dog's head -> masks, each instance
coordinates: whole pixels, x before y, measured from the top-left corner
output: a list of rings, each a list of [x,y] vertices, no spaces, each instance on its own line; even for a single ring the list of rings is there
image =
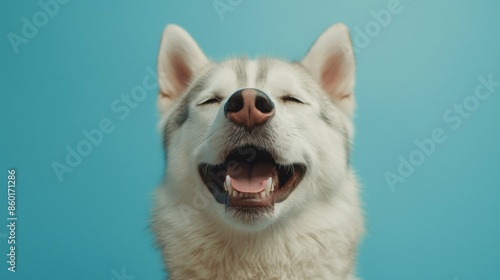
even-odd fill
[[[209,61],[195,42],[186,31],[175,25],[166,26],[159,51],[158,70],[160,90],[158,103],[161,118],[160,122],[167,158],[166,183],[171,195],[179,198],[192,207],[240,229],[261,229],[277,221],[282,221],[315,204],[327,201],[336,194],[336,188],[349,174],[348,162],[350,142],[353,131],[351,121],[355,103],[353,91],[355,66],[348,30],[343,24],[337,24],[332,26],[321,35],[301,62],[288,62],[276,59],[264,58],[253,60],[239,58],[216,62]],[[201,194],[209,198],[206,203],[200,203],[201,199],[189,198]]]

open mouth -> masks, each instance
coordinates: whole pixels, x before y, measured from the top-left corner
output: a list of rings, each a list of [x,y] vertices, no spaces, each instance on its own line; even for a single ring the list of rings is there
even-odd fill
[[[284,201],[293,191],[300,182],[304,175],[306,170],[305,165],[298,163],[285,165],[276,163],[272,155],[264,149],[254,146],[244,146],[231,151],[222,164],[211,164],[203,163],[198,166],[202,180],[218,202],[234,209],[247,211],[249,208],[260,209],[267,208],[271,210],[274,209],[274,204]]]

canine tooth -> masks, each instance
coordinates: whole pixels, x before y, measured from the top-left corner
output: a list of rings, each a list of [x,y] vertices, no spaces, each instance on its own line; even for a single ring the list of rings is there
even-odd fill
[[[269,177],[266,183],[266,186],[264,191],[266,195],[269,195],[272,185],[272,179],[273,178]]]
[[[231,179],[229,175],[227,175],[226,178],[224,185],[225,189],[230,193],[232,193],[233,187],[232,189],[231,183]]]
[[[263,191],[260,193],[260,197],[263,198],[266,196],[265,191]]]
[[[238,197],[238,192],[235,190],[234,189],[232,194],[234,198],[235,196],[235,198]]]

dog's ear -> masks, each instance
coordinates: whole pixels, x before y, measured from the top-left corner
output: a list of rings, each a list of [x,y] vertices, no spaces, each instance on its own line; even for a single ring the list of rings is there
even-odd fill
[[[168,112],[186,89],[193,76],[204,66],[208,63],[208,60],[200,48],[190,35],[183,29],[176,25],[167,25],[164,30],[160,45],[157,68],[158,72],[158,79],[160,91],[158,98],[158,108],[162,114]]]
[[[354,91],[355,71],[355,63],[352,46],[348,29],[344,24],[339,23],[331,26],[318,38],[302,61],[302,65],[306,67],[317,81],[319,82],[323,89],[329,96],[348,116],[352,116],[355,105]]]

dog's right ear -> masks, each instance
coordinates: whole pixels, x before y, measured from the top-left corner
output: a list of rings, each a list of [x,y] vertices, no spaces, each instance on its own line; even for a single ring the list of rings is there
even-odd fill
[[[354,53],[348,29],[344,24],[338,23],[328,28],[316,41],[302,61],[302,65],[305,66],[321,85],[326,94],[334,101],[343,112],[349,116],[353,115],[355,104],[354,92],[355,68]]]
[[[167,25],[164,30],[160,45],[157,68],[158,74],[159,91],[158,102],[158,108],[162,115],[168,112],[179,99],[187,87],[189,83],[197,71],[207,64],[208,60],[193,38],[183,29],[176,25]]]

